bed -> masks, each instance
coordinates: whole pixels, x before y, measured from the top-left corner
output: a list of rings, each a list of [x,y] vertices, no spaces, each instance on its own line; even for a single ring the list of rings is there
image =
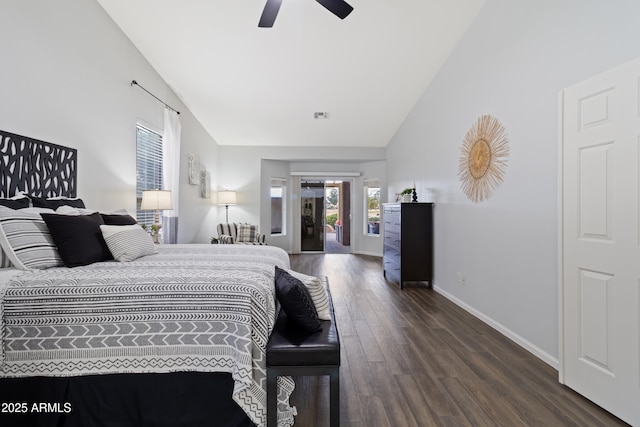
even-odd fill
[[[266,426],[266,370],[265,347],[276,317],[274,267],[289,268],[288,254],[277,247],[230,245],[155,245],[152,252],[125,262],[107,260],[69,267],[48,265],[44,268],[15,269],[21,259],[14,258],[10,267],[5,252],[0,271],[0,425],[65,426],[85,425],[250,426]],[[7,199],[21,190],[34,197],[52,201],[75,200],[76,150],[0,131],[0,197]],[[292,425],[295,411],[287,402],[294,386],[291,378],[279,378],[279,425]],[[6,218],[28,214],[7,213],[8,207],[0,207]]]
[[[0,376],[5,378],[91,376],[100,381],[99,375],[186,372],[223,372],[233,379],[231,397],[255,425],[264,425],[266,375],[264,349],[275,318],[273,275],[274,264],[287,269],[288,257],[280,248],[218,245],[168,245],[160,248],[158,254],[142,257],[129,263],[101,262],[75,268],[57,267],[41,270],[18,272],[0,287],[2,302],[2,348]],[[19,396],[12,392],[0,392],[1,402],[33,402],[70,403],[72,414],[80,411],[99,413],[99,402],[88,402],[89,408],[81,409],[64,394],[42,398],[33,395]],[[166,397],[170,402],[179,395],[171,391],[180,377],[167,379]],[[283,382],[283,405],[293,388],[292,383]],[[0,389],[6,391],[14,388],[15,382],[0,380]],[[40,418],[58,418],[67,414],[57,410]],[[41,380],[45,388],[55,387],[58,382],[47,383]],[[123,385],[129,386],[136,376],[130,375]],[[251,425],[240,419],[239,425]],[[190,416],[197,408],[185,412]],[[228,378],[221,378],[220,383],[228,382]],[[11,413],[16,408],[4,408]]]

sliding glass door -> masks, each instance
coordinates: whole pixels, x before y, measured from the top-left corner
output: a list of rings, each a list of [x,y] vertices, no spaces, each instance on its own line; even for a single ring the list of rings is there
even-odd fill
[[[351,253],[350,240],[350,181],[303,178],[301,180],[301,191],[300,195],[301,211],[301,252]]]
[[[324,251],[325,235],[325,206],[324,199],[325,189],[323,180],[303,180],[301,182],[301,195],[300,199],[301,205],[301,250],[304,252],[320,252]]]

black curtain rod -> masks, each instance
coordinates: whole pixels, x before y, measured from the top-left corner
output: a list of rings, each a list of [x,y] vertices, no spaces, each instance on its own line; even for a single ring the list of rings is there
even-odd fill
[[[147,90],[134,80],[131,81],[131,86],[136,85],[138,86],[150,95],[163,104],[168,108],[174,111],[178,114],[180,114],[180,112],[169,105]]]

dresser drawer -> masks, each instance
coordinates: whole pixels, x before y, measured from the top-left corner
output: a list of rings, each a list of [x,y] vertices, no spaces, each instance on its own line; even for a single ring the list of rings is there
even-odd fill
[[[385,257],[383,261],[384,274],[386,278],[392,280],[394,279],[399,282],[401,277],[401,272],[400,263],[390,260]]]
[[[399,250],[401,246],[401,241],[400,234],[398,233],[387,231],[386,233],[385,231],[383,245],[385,252],[386,252],[387,247],[390,247],[395,248]]]
[[[388,224],[397,226],[399,228],[401,217],[401,212],[399,206],[384,206],[383,211],[383,218],[385,225]]]
[[[384,248],[383,259],[385,260],[389,260],[397,263],[400,264],[401,256],[400,248],[392,247],[393,246],[389,246]]]
[[[387,232],[394,233],[399,235],[401,230],[400,222],[398,218],[398,220],[388,219],[386,216],[384,219],[384,228],[385,232]]]
[[[400,215],[401,211],[400,205],[385,205],[387,206],[383,206],[383,210],[384,214],[396,214]]]

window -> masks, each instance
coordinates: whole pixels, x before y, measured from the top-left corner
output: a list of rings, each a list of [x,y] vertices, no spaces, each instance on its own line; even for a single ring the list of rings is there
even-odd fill
[[[365,197],[364,204],[365,220],[364,235],[380,235],[380,183],[379,179],[364,179],[364,193]]]
[[[274,178],[271,181],[270,195],[271,199],[271,235],[286,235],[286,179]]]
[[[162,160],[162,137],[160,134],[140,125],[137,125],[136,134],[136,216],[138,223],[150,226],[154,221],[154,211],[140,210],[142,195],[143,190],[163,189]]]

